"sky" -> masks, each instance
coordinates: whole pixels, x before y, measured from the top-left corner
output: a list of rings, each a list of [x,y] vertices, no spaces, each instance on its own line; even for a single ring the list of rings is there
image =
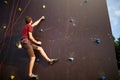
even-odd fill
[[[111,25],[112,33],[116,40],[120,37],[120,0],[107,0],[107,3],[109,15]]]

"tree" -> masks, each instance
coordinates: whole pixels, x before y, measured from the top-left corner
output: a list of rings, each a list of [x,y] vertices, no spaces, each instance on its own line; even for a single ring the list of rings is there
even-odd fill
[[[118,66],[119,70],[120,68],[120,36],[117,40],[116,42],[114,38],[114,42],[116,55]]]
[[[120,39],[119,37],[117,41],[115,41],[115,49],[116,53],[119,53],[120,55]]]

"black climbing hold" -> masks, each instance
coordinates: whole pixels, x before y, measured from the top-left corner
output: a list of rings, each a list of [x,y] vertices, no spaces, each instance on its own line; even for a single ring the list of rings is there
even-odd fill
[[[94,41],[98,44],[102,43],[100,42],[102,41],[98,38]]]
[[[72,62],[73,60],[74,62],[74,58],[73,57],[69,57],[68,60]]]
[[[71,18],[69,21],[71,23],[75,23],[75,20]]]

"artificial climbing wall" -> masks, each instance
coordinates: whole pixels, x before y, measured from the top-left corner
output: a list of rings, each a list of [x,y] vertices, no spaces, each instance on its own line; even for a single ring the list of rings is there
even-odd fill
[[[47,18],[41,22],[38,26],[34,28],[34,30],[33,34],[36,39],[42,41],[42,46],[47,54],[50,58],[58,58],[59,62],[51,66],[41,57],[37,51],[35,51],[36,57],[36,61],[33,72],[39,75],[39,79],[42,80],[100,80],[98,79],[103,80],[106,78],[108,80],[117,80],[117,67],[114,48],[112,37],[107,9],[106,2],[105,0],[0,0],[0,56],[0,80],[6,80],[10,79],[15,80],[23,80],[27,79],[28,64],[29,58],[27,54],[24,49],[21,49],[17,48],[18,44],[19,39],[20,41],[22,29],[25,23],[24,24],[24,19],[26,16],[30,16],[33,18],[33,22],[39,18],[44,15]]]

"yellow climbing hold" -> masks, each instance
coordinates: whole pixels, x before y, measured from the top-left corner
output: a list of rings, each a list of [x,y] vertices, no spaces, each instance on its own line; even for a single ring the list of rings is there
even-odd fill
[[[9,77],[13,80],[15,77],[16,76],[12,75]]]
[[[42,7],[43,9],[46,8],[46,5],[43,5]]]
[[[22,10],[22,8],[19,7],[18,10],[20,13]]]

